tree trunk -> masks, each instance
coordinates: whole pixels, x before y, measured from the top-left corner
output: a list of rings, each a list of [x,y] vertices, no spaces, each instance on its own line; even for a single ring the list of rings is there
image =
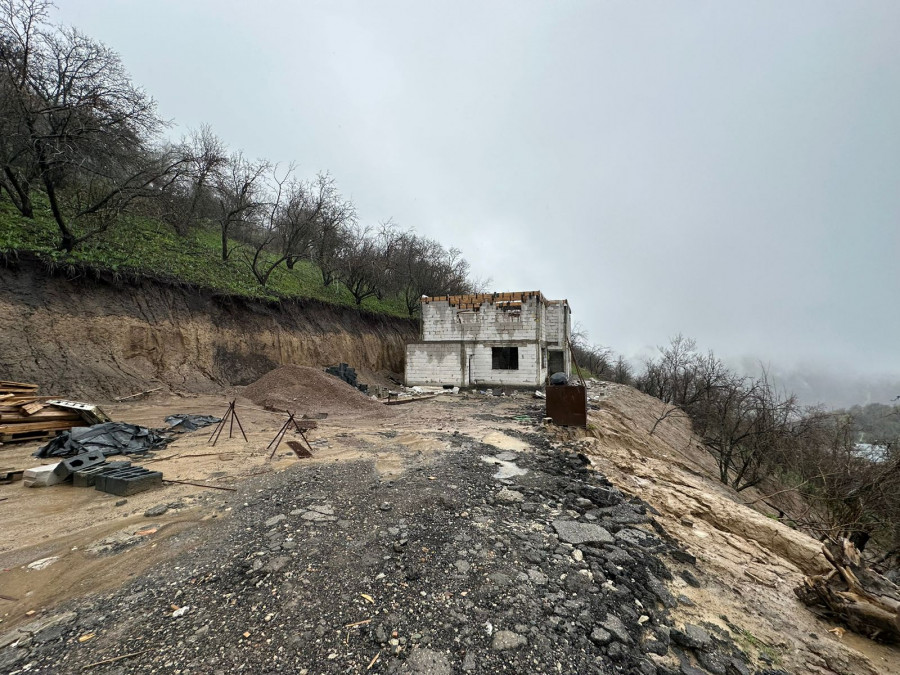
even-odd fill
[[[13,203],[23,216],[32,219],[34,218],[33,205],[30,196],[30,187],[27,181],[19,181],[16,177],[14,172],[8,167],[4,167],[4,173],[7,179],[6,188]]]
[[[76,243],[76,239],[74,235],[67,225],[58,203],[55,187],[52,180],[48,176],[46,171],[42,169],[43,179],[52,213],[61,233],[61,240],[59,248],[67,252],[71,252],[74,248]]]
[[[864,549],[870,537],[870,533],[860,530],[855,530],[850,534],[849,539],[861,553]]]
[[[900,641],[900,588],[885,578],[864,566],[858,551],[849,540],[844,540],[842,545],[823,545],[823,553],[834,569],[826,575],[819,575],[805,578],[802,584],[793,590],[805,605],[824,608],[829,617],[846,623],[853,631],[871,638],[892,642]]]

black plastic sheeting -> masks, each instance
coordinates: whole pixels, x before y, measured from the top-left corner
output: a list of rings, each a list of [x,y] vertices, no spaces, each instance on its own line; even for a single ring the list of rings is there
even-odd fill
[[[192,431],[221,422],[221,418],[208,415],[180,414],[175,414],[165,418],[165,422],[169,425],[169,430],[178,433],[180,433]]]
[[[345,363],[340,363],[339,365],[327,367],[325,372],[341,379],[352,386],[358,389],[364,393],[368,393],[368,384],[359,383],[357,379],[357,374],[354,368]]]
[[[556,386],[568,384],[568,378],[564,372],[559,372],[552,374],[549,381],[551,385],[556,385]]]
[[[58,436],[42,447],[34,455],[38,457],[66,457],[94,451],[102,452],[104,456],[119,454],[139,454],[165,447],[171,439],[161,435],[148,428],[119,422],[109,422],[88,427],[76,427]]]

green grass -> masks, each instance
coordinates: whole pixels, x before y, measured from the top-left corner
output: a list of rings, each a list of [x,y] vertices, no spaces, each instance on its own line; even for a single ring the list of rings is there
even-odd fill
[[[759,654],[764,654],[771,662],[774,666],[779,666],[782,661],[781,655],[774,646],[764,641],[745,629],[733,625],[724,615],[722,618],[726,621],[726,625],[733,631],[733,636],[735,640],[744,652],[751,653],[755,650]]]
[[[154,278],[193,285],[213,292],[268,301],[309,298],[337,305],[357,307],[349,291],[338,282],[324,287],[319,268],[310,262],[298,262],[291,271],[282,265],[274,271],[265,287],[258,283],[250,268],[251,251],[237,242],[231,242],[234,248],[229,260],[221,261],[221,242],[218,230],[197,229],[186,237],[178,236],[170,225],[145,218],[133,217],[82,243],[70,253],[57,250],[59,231],[47,205],[36,202],[34,220],[23,218],[11,203],[0,200],[0,254],[32,253],[48,263],[79,265],[102,271]],[[360,307],[369,311],[403,317],[408,315],[400,298],[367,298]],[[265,253],[266,260],[275,260],[270,254]]]
[[[572,375],[576,377],[580,376],[586,379],[594,378],[597,379],[595,375],[591,371],[586,368],[578,366],[573,362],[571,367]]]

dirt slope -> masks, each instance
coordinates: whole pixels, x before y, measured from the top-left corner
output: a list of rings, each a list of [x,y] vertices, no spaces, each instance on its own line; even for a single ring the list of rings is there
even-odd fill
[[[698,559],[697,568],[703,572],[698,588],[680,579],[680,591],[694,602],[693,608],[681,604],[678,610],[686,621],[713,623],[743,637],[747,644],[773,656],[781,668],[793,673],[900,673],[900,649],[883,646],[848,632],[840,639],[828,631],[836,625],[819,620],[794,598],[793,589],[806,574],[828,570],[817,541],[745,505],[761,495],[751,490],[738,493],[719,483],[713,458],[701,448],[686,418],[673,416],[659,423],[651,436],[650,432],[665,409],[662,403],[631,388],[612,384],[593,385],[590,395],[598,397],[590,414],[588,437],[574,442],[591,457],[595,467],[623,489],[641,497],[660,512],[659,522]],[[559,435],[569,443],[579,435],[564,432]]]
[[[154,388],[200,393],[220,391],[221,385],[247,385],[276,366],[287,363],[318,366],[345,361],[368,371],[401,371],[405,343],[415,338],[415,325],[410,321],[377,316],[315,302],[292,301],[276,305],[220,298],[202,292],[149,282],[111,284],[98,279],[67,279],[61,276],[48,276],[41,268],[24,263],[16,269],[0,267],[0,368],[4,379],[38,382],[44,391],[74,397],[108,398]]]

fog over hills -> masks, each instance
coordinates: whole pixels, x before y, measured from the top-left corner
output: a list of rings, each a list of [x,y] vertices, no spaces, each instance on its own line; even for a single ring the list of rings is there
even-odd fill
[[[842,372],[826,367],[810,364],[801,364],[791,367],[778,366],[773,364],[763,364],[749,356],[732,362],[733,366],[738,370],[750,374],[759,374],[764,367],[780,388],[797,395],[801,402],[808,405],[821,404],[828,408],[841,408],[872,403],[889,403],[900,394],[900,375],[871,373]]]

